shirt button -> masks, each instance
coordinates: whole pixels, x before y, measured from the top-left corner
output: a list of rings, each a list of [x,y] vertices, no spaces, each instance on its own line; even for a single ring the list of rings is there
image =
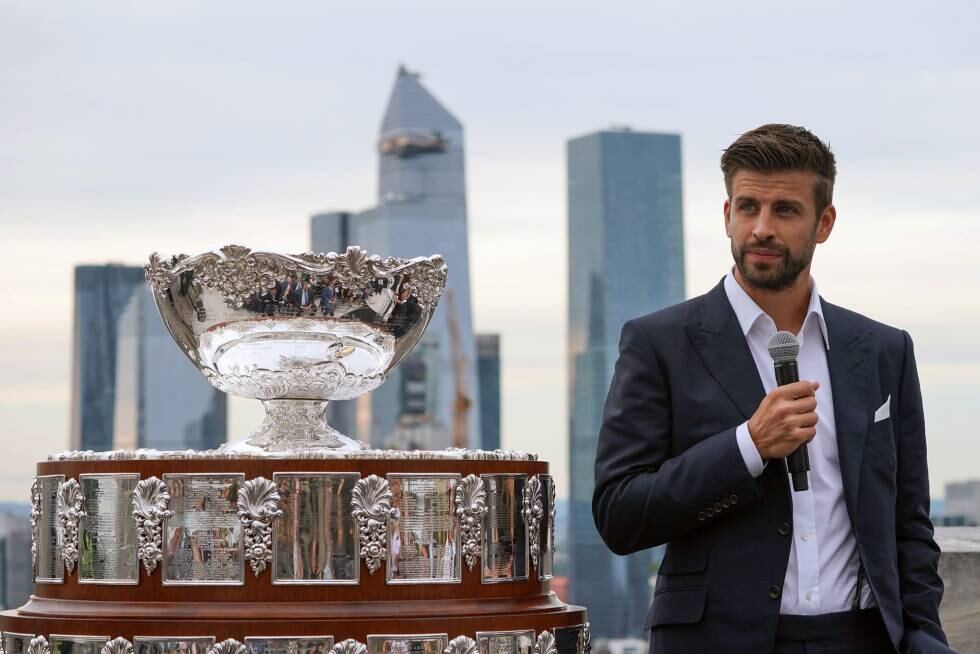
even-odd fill
[[[697,515],[698,520],[700,521],[704,521],[706,517],[704,512],[699,512]]]
[[[732,494],[729,499],[733,505],[738,503],[738,497],[736,494]]]
[[[805,532],[801,534],[801,537],[803,541],[808,541],[810,536],[809,532]]]
[[[781,590],[780,586],[776,585],[772,585],[769,589],[769,594],[770,598],[775,599],[780,598],[781,594]]]
[[[812,592],[808,591],[805,595],[805,599],[808,601],[812,601]]]
[[[783,522],[778,526],[777,530],[780,535],[786,536],[791,533],[791,525],[787,522]]]

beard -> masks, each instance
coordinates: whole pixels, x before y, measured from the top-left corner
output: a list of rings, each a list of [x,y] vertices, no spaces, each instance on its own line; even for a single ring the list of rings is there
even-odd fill
[[[733,239],[731,243],[731,251],[741,277],[750,285],[761,290],[772,291],[781,291],[794,285],[801,273],[811,263],[816,243],[815,239],[816,229],[814,231],[800,253],[795,254],[787,247],[772,241],[761,242],[752,241],[739,248]],[[747,254],[755,250],[765,250],[771,252],[778,252],[781,256],[780,260],[750,264],[746,260]]]

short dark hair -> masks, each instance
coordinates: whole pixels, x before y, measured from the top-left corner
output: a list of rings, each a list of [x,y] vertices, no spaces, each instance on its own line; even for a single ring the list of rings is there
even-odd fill
[[[743,134],[723,151],[721,163],[727,194],[731,197],[733,179],[737,171],[744,170],[765,173],[792,171],[812,172],[818,177],[813,191],[818,216],[832,202],[836,168],[835,158],[828,145],[805,128],[786,124],[766,124]]]

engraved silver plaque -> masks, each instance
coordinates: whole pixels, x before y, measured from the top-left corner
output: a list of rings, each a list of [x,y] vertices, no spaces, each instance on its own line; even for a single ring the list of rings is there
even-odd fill
[[[169,507],[173,515],[164,522],[164,540],[163,585],[244,585],[244,553],[241,522],[237,514],[237,500],[239,488],[244,484],[244,474],[221,474],[166,474],[163,478],[171,498]]]
[[[273,524],[273,584],[355,584],[359,582],[360,563],[358,530],[353,515],[352,497],[354,488],[360,478],[359,473],[274,473],[273,479],[280,498],[282,514]]]
[[[31,642],[36,636],[32,634],[28,634],[9,632],[3,632],[2,637],[5,654],[27,654],[28,649]]]
[[[136,523],[130,517],[131,498],[139,478],[137,473],[127,474],[83,474],[79,476],[85,509],[80,525],[79,541],[80,545],[79,583],[135,585],[139,582]],[[56,646],[52,638],[52,650]]]
[[[554,480],[551,475],[539,475],[541,486],[541,493],[544,506],[541,518],[539,534],[540,539],[539,548],[540,556],[538,570],[538,578],[542,580],[551,579],[553,575],[553,565],[555,549],[555,531],[556,495]]]
[[[40,513],[38,517],[37,531],[38,537],[37,544],[36,583],[64,583],[64,567],[61,544],[61,530],[57,514],[57,500],[59,487],[65,480],[64,475],[37,476],[38,491],[40,496]]]
[[[387,478],[392,492],[392,516],[388,521],[388,556],[386,569],[387,583],[461,583],[461,557],[459,536],[454,503],[454,491],[459,479],[459,474],[432,474],[428,475],[388,474]]]
[[[528,540],[526,527],[522,513],[524,492],[527,482],[527,475],[482,475],[487,495],[487,511],[483,521],[482,583],[492,583],[523,580],[528,579]]]
[[[135,654],[205,654],[215,643],[215,637],[149,637],[135,636],[134,641]]]
[[[251,654],[328,654],[335,643],[333,636],[304,636],[300,637],[251,637],[245,638],[245,642]]]
[[[553,629],[556,649],[558,654],[579,654],[579,643],[584,625],[576,625],[568,627],[557,627]]]
[[[108,641],[109,637],[97,636],[88,636],[58,635],[52,634],[50,637],[50,646],[52,654],[101,654],[102,649]]]
[[[533,654],[535,641],[535,635],[533,630],[524,630],[522,631],[506,631],[476,632],[479,654]]]
[[[410,635],[368,635],[367,640],[367,646],[368,654],[443,654],[443,650],[448,647],[449,641],[448,634],[414,634]]]

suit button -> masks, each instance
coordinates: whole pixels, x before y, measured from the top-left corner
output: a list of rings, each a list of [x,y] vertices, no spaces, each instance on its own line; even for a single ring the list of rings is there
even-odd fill
[[[769,595],[772,599],[776,599],[780,598],[781,594],[781,589],[779,585],[774,585],[769,588]]]
[[[789,523],[783,522],[777,529],[778,533],[784,536],[788,536],[791,532],[791,527]]]
[[[723,507],[722,507],[721,503],[715,503],[713,508],[716,513],[720,513],[721,512]]]
[[[707,507],[705,511],[706,515],[710,517],[714,515],[714,512],[712,508],[711,507]]]
[[[732,494],[729,499],[733,505],[738,503],[738,497],[736,494]]]
[[[698,520],[700,521],[704,521],[706,517],[704,512],[699,512],[697,515]]]
[[[726,509],[730,507],[731,506],[731,502],[728,498],[724,498],[721,502],[722,506]]]

